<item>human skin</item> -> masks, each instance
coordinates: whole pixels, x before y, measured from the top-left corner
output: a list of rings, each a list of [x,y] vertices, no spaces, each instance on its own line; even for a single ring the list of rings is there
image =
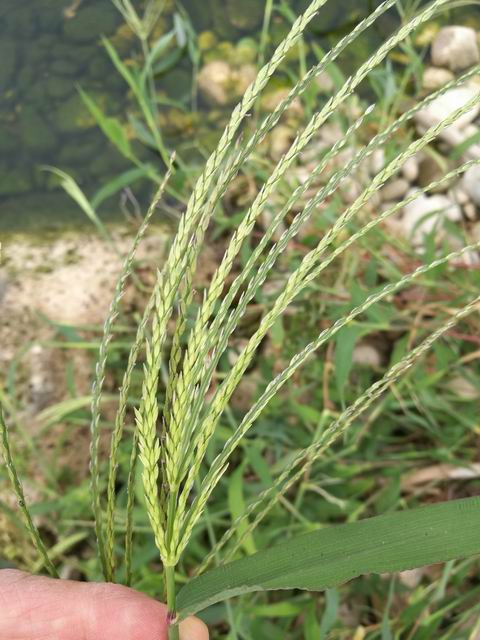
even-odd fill
[[[0,571],[0,640],[167,640],[167,609],[165,605],[127,587],[106,583],[85,583],[34,576],[15,570],[5,569]],[[180,640],[208,640],[209,635],[206,627],[199,619],[189,618],[180,624]]]

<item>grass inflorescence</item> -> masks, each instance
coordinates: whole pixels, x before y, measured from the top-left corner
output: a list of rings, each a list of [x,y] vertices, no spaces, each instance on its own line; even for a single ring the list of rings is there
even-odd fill
[[[429,146],[439,135],[480,102],[480,93],[398,151],[373,178],[296,261],[273,301],[262,302],[262,315],[246,338],[242,323],[253,300],[261,299],[264,285],[301,230],[373,153],[388,144],[429,103],[479,73],[475,67],[395,116],[343,165],[331,171],[321,187],[314,186],[361,129],[373,122],[379,107],[369,106],[326,151],[305,181],[290,190],[257,238],[258,223],[302,154],[328,120],[339,114],[365,80],[395,48],[450,3],[446,0],[436,0],[406,20],[316,111],[272,169],[231,234],[222,257],[202,295],[195,290],[195,276],[210,225],[226,191],[268,133],[292,104],[326,68],[384,13],[395,5],[395,0],[386,0],[339,42],[297,82],[286,97],[251,132],[244,126],[266,86],[327,0],[314,0],[296,21],[235,108],[216,147],[194,185],[163,266],[157,271],[154,286],[136,331],[119,391],[117,411],[111,435],[107,477],[104,483],[100,453],[100,419],[109,345],[126,283],[132,271],[136,250],[168,185],[175,163],[173,159],[125,261],[104,328],[91,398],[91,491],[98,551],[105,580],[116,581],[119,575],[117,540],[117,473],[128,413],[128,403],[138,360],[145,353],[141,378],[141,396],[134,412],[124,504],[125,510],[124,580],[130,585],[134,571],[134,514],[138,500],[137,465],[141,466],[142,498],[163,568],[172,639],[178,637],[176,606],[176,573],[206,514],[207,505],[231,466],[242,469],[242,456],[268,478],[269,470],[245,451],[252,445],[247,436],[260,417],[312,357],[337,339],[341,332],[360,325],[373,309],[418,282],[454,265],[480,248],[478,242],[440,256],[425,256],[420,265],[392,279],[337,316],[268,377],[242,418],[217,439],[224,417],[231,418],[229,406],[268,337],[282,321],[288,309],[329,274],[337,262],[381,230],[382,224],[422,194],[431,193],[477,164],[477,160],[466,161],[366,221],[363,215],[372,199],[407,161]],[[393,362],[385,374],[372,382],[336,414],[324,413],[320,416],[322,427],[309,444],[301,443],[236,518],[226,528],[223,514],[219,515],[221,538],[217,540],[209,515],[208,520],[211,548],[196,568],[197,574],[205,571],[212,562],[236,557],[242,549],[252,550],[256,527],[278,504],[284,504],[293,485],[307,481],[316,463],[327,455],[327,450],[390,390],[461,322],[479,309],[478,294],[456,300],[447,320],[440,322]],[[5,422],[0,413],[2,448],[8,472],[32,538],[50,572],[56,572],[29,512],[13,462]],[[155,18],[152,13],[141,20],[129,2],[114,2],[146,46]],[[241,350],[227,371],[222,363],[237,332],[243,335]],[[301,496],[298,505],[288,502],[290,511],[300,520]],[[343,503],[324,491],[332,505]],[[165,158],[163,141],[159,153]]]

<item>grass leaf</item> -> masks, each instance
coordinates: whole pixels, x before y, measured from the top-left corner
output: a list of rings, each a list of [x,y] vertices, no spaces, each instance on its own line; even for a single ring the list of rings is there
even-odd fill
[[[56,167],[45,165],[43,169],[52,173],[59,178],[60,185],[69,196],[75,201],[95,226],[102,237],[115,249],[110,235],[107,229],[97,214],[92,204],[75,180],[72,176]]]
[[[265,590],[298,589],[318,591],[338,585],[363,574],[393,572],[470,556],[480,553],[480,498],[474,497],[375,517],[356,522],[330,527],[311,533],[294,537],[286,542],[255,554],[209,571],[183,587],[178,596],[178,611],[182,618],[200,611],[213,604],[241,594]]]
[[[105,184],[95,193],[91,200],[92,206],[96,208],[107,199],[134,182],[142,178],[147,178],[150,174],[150,167],[146,166],[139,166],[121,173]]]
[[[80,89],[79,92],[84,103],[106,136],[127,159],[132,159],[133,156],[129,140],[122,124],[118,118],[107,116],[91,97],[84,91]]]
[[[243,490],[244,482],[243,473],[244,475],[244,466],[242,463],[229,478],[228,489],[228,500],[231,514],[233,520],[244,514],[245,510],[245,502]],[[244,549],[250,554],[255,553],[256,549],[254,540],[252,534],[248,534],[243,542]],[[247,522],[243,521],[241,526],[238,531],[239,538],[241,536],[247,527]]]
[[[349,375],[353,365],[353,354],[356,342],[359,336],[360,328],[353,325],[349,325],[340,330],[336,337],[335,360],[335,372],[338,390],[342,403],[344,403],[344,395],[345,387],[348,381]]]

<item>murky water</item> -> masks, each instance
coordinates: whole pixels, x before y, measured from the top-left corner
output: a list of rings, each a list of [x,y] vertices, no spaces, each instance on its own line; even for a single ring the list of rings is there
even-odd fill
[[[85,223],[85,215],[59,188],[51,174],[42,169],[43,165],[53,165],[73,174],[88,195],[130,165],[105,139],[80,98],[77,87],[85,88],[112,115],[122,116],[125,112],[127,93],[125,82],[114,70],[100,40],[102,35],[112,38],[122,58],[128,60],[136,44],[110,0],[0,0],[0,230],[53,228]],[[265,4],[264,0],[188,0],[183,4],[196,33],[213,32],[217,42],[235,42],[250,35],[258,41]],[[324,45],[361,19],[378,2],[366,0],[333,0],[326,5],[312,27],[309,37]],[[186,52],[176,60],[174,67],[160,77],[159,86],[168,96],[183,103],[186,110],[191,109],[190,89],[192,73],[191,60]],[[393,12],[380,20],[376,28],[357,45],[358,61],[390,32],[398,16]],[[290,0],[282,4],[287,12],[274,14],[272,29],[279,39],[286,29],[288,9],[297,14],[309,0]],[[105,220],[121,215],[118,196],[102,205],[101,214]],[[180,126],[177,137],[171,134],[168,144],[172,149],[183,142]],[[151,186],[141,184],[136,188],[147,197]],[[345,64],[355,62],[350,55]],[[199,109],[208,108],[200,102]]]

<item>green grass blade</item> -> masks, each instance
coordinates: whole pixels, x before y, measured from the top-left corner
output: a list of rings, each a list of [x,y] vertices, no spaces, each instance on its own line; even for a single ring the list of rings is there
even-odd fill
[[[155,114],[155,105],[153,101],[153,97],[149,96],[142,85],[141,78],[138,77],[138,73],[133,74],[123,62],[115,49],[108,39],[104,38],[103,43],[112,62],[117,70],[127,83],[132,91],[136,99],[155,141],[155,146],[161,157],[164,163],[168,166],[169,160],[169,153],[166,148],[159,128],[156,121]]]
[[[208,200],[207,208],[214,209],[231,182],[248,159],[256,147],[280,120],[281,116],[297,97],[301,96],[316,76],[320,74],[359,36],[365,31],[386,11],[394,4],[396,0],[387,0],[378,6],[376,10],[359,23],[351,32],[347,34],[331,49],[323,56],[319,63],[312,67],[305,76],[301,78],[298,82],[270,115],[264,119],[260,125],[253,133],[229,167],[223,172]]]
[[[477,250],[480,243],[463,248],[457,252],[451,253],[437,260],[419,267],[399,280],[385,286],[378,292],[371,294],[360,306],[356,307],[346,316],[340,318],[329,328],[324,330],[317,338],[292,358],[289,365],[278,376],[272,380],[264,392],[247,413],[234,433],[225,445],[223,450],[211,464],[207,473],[203,480],[199,494],[192,503],[186,523],[186,532],[184,539],[188,539],[188,533],[200,515],[202,507],[228,466],[228,461],[232,453],[266,406],[298,368],[320,347],[337,334],[343,327],[347,326],[374,304],[394,293],[435,267],[458,259],[469,250]],[[219,544],[223,546],[226,540],[222,540]]]
[[[4,416],[3,407],[0,402],[0,448],[6,467],[8,476],[20,510],[24,519],[26,528],[31,538],[33,544],[42,559],[42,566],[45,566],[50,574],[54,577],[59,577],[57,571],[50,558],[46,548],[42,540],[38,529],[34,523],[25,499],[23,488],[18,475],[12,454],[9,439],[8,428]]]
[[[96,227],[101,237],[104,238],[116,251],[116,248],[107,229],[97,214],[94,208],[86,196],[72,176],[56,167],[45,165],[43,169],[52,173],[58,177],[60,181],[60,185],[64,190],[78,205]]]
[[[373,68],[379,64],[393,48],[421,24],[430,18],[435,7],[443,4],[446,0],[438,0],[401,28],[378,49],[358,70],[353,77],[348,79],[340,91],[330,99],[320,112],[314,115],[305,129],[296,139],[288,151],[276,166],[274,171],[257,196],[246,217],[241,224],[242,231],[237,229],[221,265],[214,276],[210,289],[217,298],[224,285],[224,274],[229,272],[233,258],[238,252],[241,241],[250,233],[254,221],[257,217],[268,199],[268,195],[274,188],[278,181],[292,163],[299,153],[308,143],[319,128],[328,118],[365,78]],[[220,397],[222,392],[231,387],[232,391],[236,386],[234,379],[236,374],[232,368],[230,376],[223,384],[216,396],[217,401]],[[202,425],[199,429],[200,437],[203,437],[202,431],[210,435],[214,427],[212,426],[216,419],[215,414],[215,405],[211,411],[212,421],[211,425]],[[247,359],[255,353],[256,347],[254,343],[257,338],[252,338],[248,347],[250,352]],[[266,318],[262,322],[264,328],[270,323]],[[243,358],[240,358],[236,366],[240,369]],[[200,316],[197,322],[201,324],[205,320]],[[308,255],[303,266],[308,268]],[[271,318],[276,317],[277,313],[272,311]],[[359,207],[361,202],[359,198],[355,204]],[[422,140],[426,143],[428,139],[427,134]],[[259,327],[259,336],[263,329]],[[347,211],[354,211],[354,206]],[[429,133],[434,133],[432,128]],[[190,374],[187,369],[186,375]]]
[[[156,486],[158,471],[156,466],[160,456],[159,446],[154,423],[159,415],[155,397],[167,326],[172,313],[180,284],[186,272],[193,272],[207,226],[213,211],[204,209],[204,205],[226,158],[242,122],[249,112],[261,92],[290,49],[298,40],[308,24],[315,16],[326,0],[314,0],[307,9],[296,21],[286,38],[280,43],[268,64],[261,69],[256,79],[246,90],[242,100],[233,111],[229,122],[215,150],[206,162],[205,168],[197,181],[186,210],[180,221],[178,231],[172,246],[165,266],[159,274],[154,296],[155,304],[154,321],[152,329],[152,339],[147,346],[147,362],[142,393],[145,400],[138,417],[140,459],[145,463],[144,470],[145,489],[151,522],[155,529],[158,546],[163,548],[162,557],[169,565],[174,557],[170,552],[166,553],[164,536],[162,532],[160,508],[158,502],[158,490]]]
[[[198,314],[196,323],[189,337],[183,369],[184,377],[181,382],[188,380],[189,384],[178,388],[176,402],[173,413],[177,421],[189,425],[187,436],[177,433],[176,447],[184,446],[184,467],[177,469],[178,480],[181,480],[190,462],[188,454],[191,433],[194,429],[197,422],[203,399],[208,388],[217,363],[227,344],[228,338],[234,329],[236,320],[254,294],[252,287],[258,279],[261,270],[253,277],[241,299],[235,313],[231,314],[226,325],[222,327],[222,323],[226,318],[227,312],[241,285],[247,277],[275,229],[288,212],[293,204],[306,187],[302,184],[294,192],[280,212],[274,218],[270,227],[266,230],[259,244],[255,249],[245,268],[235,280],[209,327],[207,323],[214,309],[215,304],[221,293],[224,281],[236,254],[240,249],[241,241],[229,258],[228,250],[213,277],[212,282]],[[373,106],[347,130],[344,138],[332,147],[326,154],[313,173],[318,176],[328,165],[329,161],[346,146],[351,136],[373,110]],[[199,391],[193,404],[185,402],[186,398],[191,397],[193,389],[198,382]],[[205,367],[207,355],[215,345],[215,351],[211,358],[209,366]],[[188,413],[188,418],[181,414],[182,409]],[[225,263],[231,265],[225,269]]]
[[[246,519],[263,504],[263,508],[256,518],[244,531],[243,535],[251,533],[280,497],[303,476],[306,470],[339,436],[343,434],[360,415],[423,357],[436,341],[442,338],[462,319],[477,309],[480,301],[478,297],[459,310],[447,321],[391,368],[387,372],[383,377],[372,385],[324,431],[319,441],[297,454],[282,473],[255,501],[250,504],[244,515]],[[285,375],[290,376],[309,351],[309,347],[318,343],[315,341],[293,359],[290,364],[269,386],[256,404],[256,413],[269,401],[278,390]],[[200,568],[199,573],[210,563],[212,559],[234,534],[239,523],[235,522],[213,549]],[[422,272],[433,267],[435,262],[420,268],[392,285],[398,288],[407,281],[411,281]],[[336,327],[345,326],[348,317],[339,320]],[[210,473],[215,465],[221,466],[221,455],[208,472]],[[374,298],[375,294],[370,299],[364,302],[369,305]],[[383,297],[386,287],[378,295]],[[293,474],[294,467],[299,467]],[[240,539],[233,553],[237,550]],[[323,339],[320,334],[319,341]]]
[[[148,178],[151,174],[151,167],[142,165],[142,166],[127,170],[114,177],[114,178],[106,183],[95,193],[91,199],[91,203],[94,208],[99,207],[105,200],[136,181],[142,178]]]
[[[112,336],[112,326],[118,314],[118,307],[124,292],[126,282],[132,270],[137,249],[143,238],[165,190],[173,169],[174,156],[172,156],[168,170],[137,233],[133,244],[126,258],[116,287],[114,296],[104,328],[104,334],[99,352],[95,385],[93,390],[92,411],[92,452],[91,456],[92,464],[92,497],[94,501],[94,510],[100,518],[98,480],[93,479],[94,472],[98,477],[98,443],[99,433],[98,426],[101,395],[106,366],[107,348]],[[115,567],[113,550],[114,544],[114,524],[115,490],[118,451],[123,433],[130,380],[136,361],[137,351],[132,347],[126,369],[127,382],[125,386],[125,378],[120,391],[118,408],[111,440],[108,481],[107,489],[108,495],[106,516],[105,543],[104,552],[108,580],[113,580]],[[99,530],[99,534],[103,537],[103,532]],[[140,322],[139,329],[144,325]]]
[[[139,86],[134,76],[125,64],[121,60],[116,50],[107,38],[103,38],[103,44],[113,64],[118,72],[123,78],[137,98],[141,97]]]
[[[134,158],[131,147],[130,142],[125,129],[119,119],[115,117],[107,116],[90,95],[81,89],[78,90],[84,103],[105,135],[120,152],[123,155],[128,159],[132,160]]]
[[[135,480],[138,457],[138,435],[136,431],[133,438],[128,477],[127,484],[127,496],[126,519],[125,542],[125,584],[130,587],[132,580],[132,568],[133,546],[133,511],[135,503]]]
[[[474,497],[375,517],[352,523],[327,528],[295,537],[286,542],[229,564],[216,568],[193,580],[180,591],[177,602],[179,614],[182,618],[200,611],[213,604],[241,594],[265,590],[298,589],[317,591],[332,587],[364,574],[400,571],[459,558],[469,557],[480,553],[480,498]]]
[[[188,405],[189,414],[187,422],[191,431],[195,428],[204,398],[219,360],[227,346],[229,338],[247,308],[249,302],[264,282],[278,257],[287,247],[288,243],[296,234],[318,204],[334,193],[343,178],[349,175],[377,148],[384,144],[392,134],[413,117],[417,112],[446,91],[461,84],[478,72],[479,67],[475,67],[425,98],[405,112],[386,129],[378,134],[343,168],[333,173],[328,182],[305,206],[279,240],[270,250],[267,257],[260,265],[256,266],[272,234],[294,204],[314,184],[315,180],[324,170],[328,162],[345,145],[372,108],[366,110],[362,118],[358,119],[346,133],[344,138],[332,147],[303,184],[296,189],[281,210],[276,214],[253,251],[245,267],[235,279],[222,301],[207,331],[204,325],[196,323],[187,349],[187,361],[189,368],[190,387],[176,392],[190,398],[195,384],[199,384],[195,400],[192,406]],[[243,284],[251,273],[253,274],[235,307],[229,311]],[[189,466],[189,457],[185,453],[185,468],[178,471],[178,477],[182,478],[185,471]],[[184,449],[190,449],[190,431],[183,440]],[[392,215],[395,211],[386,212],[385,217]],[[205,324],[208,309],[203,319]],[[449,180],[455,176],[449,173]],[[210,363],[205,367],[206,360]]]
[[[412,143],[383,169],[350,207],[340,215],[333,226],[323,237],[315,249],[311,250],[303,259],[296,271],[292,273],[283,291],[277,298],[273,307],[263,318],[257,330],[252,336],[222,384],[218,387],[208,413],[198,431],[197,467],[192,466],[192,473],[196,473],[219,419],[244,372],[251,361],[261,341],[273,324],[299,292],[323,271],[331,259],[322,257],[327,248],[352,219],[391,176],[395,174],[406,160],[423,148],[443,130],[480,101],[480,94],[473,97],[465,106],[457,110],[437,125],[430,128],[423,137]],[[349,242],[359,237],[355,234],[349,238]],[[187,480],[187,487],[191,484]]]

